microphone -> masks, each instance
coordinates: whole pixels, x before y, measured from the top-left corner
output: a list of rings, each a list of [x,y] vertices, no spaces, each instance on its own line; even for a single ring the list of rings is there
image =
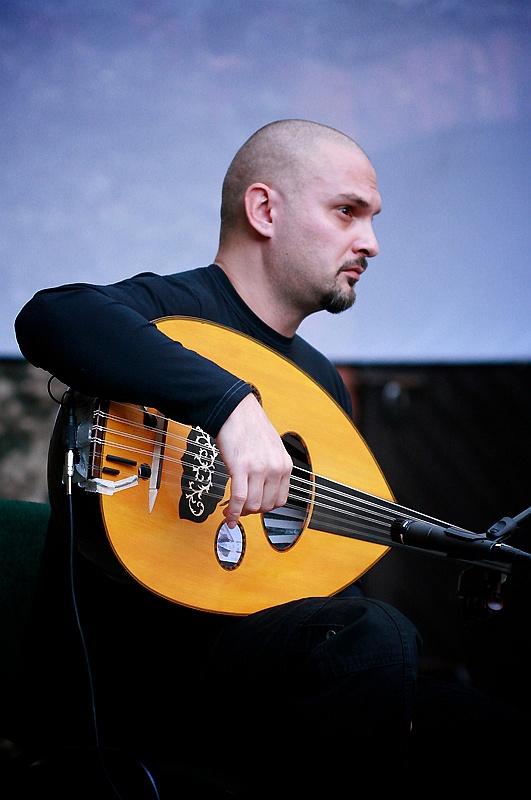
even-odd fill
[[[498,541],[488,539],[485,534],[478,534],[450,526],[446,527],[422,521],[406,519],[402,521],[394,520],[391,524],[391,538],[393,542],[418,548],[437,551],[452,558],[470,560],[493,560],[511,564],[517,561],[531,562],[531,554]]]

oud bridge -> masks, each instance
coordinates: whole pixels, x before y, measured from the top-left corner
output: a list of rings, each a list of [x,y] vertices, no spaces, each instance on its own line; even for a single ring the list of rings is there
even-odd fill
[[[87,492],[109,495],[138,485],[139,481],[149,481],[149,511],[153,509],[159,489],[168,421],[166,417],[153,412],[142,406],[120,406],[121,415],[111,414],[109,402],[76,396],[76,415],[78,422],[76,432],[77,454],[73,481]]]

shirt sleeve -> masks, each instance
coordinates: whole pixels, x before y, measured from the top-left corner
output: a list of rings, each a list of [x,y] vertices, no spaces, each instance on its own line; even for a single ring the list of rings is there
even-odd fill
[[[249,385],[213,362],[186,348],[159,331],[153,320],[173,314],[199,315],[191,297],[180,297],[170,282],[160,276],[138,277],[107,286],[73,284],[40,291],[21,310],[15,321],[15,332],[22,355],[35,366],[44,369],[68,386],[88,396],[149,406],[184,424],[197,425],[214,437],[232,411],[251,390]]]

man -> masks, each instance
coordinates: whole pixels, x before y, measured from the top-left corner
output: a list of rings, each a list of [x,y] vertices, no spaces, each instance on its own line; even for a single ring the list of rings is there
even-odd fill
[[[74,576],[74,588],[93,681],[97,728],[102,746],[122,748],[162,775],[161,763],[184,751],[186,760],[207,760],[228,786],[237,786],[247,797],[290,796],[293,791],[322,793],[333,798],[369,776],[380,789],[409,784],[422,765],[410,761],[411,727],[415,728],[419,636],[413,625],[395,609],[355,594],[307,598],[278,604],[241,616],[211,613],[169,602],[130,579],[87,509],[87,491],[73,487],[73,537],[80,555]],[[39,292],[20,312],[15,325],[22,354],[80,394],[153,408],[170,418],[201,429],[214,439],[231,481],[224,513],[230,531],[249,515],[268,512],[286,505],[293,463],[252,388],[245,380],[165,335],[151,321],[174,315],[205,319],[249,335],[296,364],[322,386],[349,415],[351,410],[349,394],[332,364],[296,334],[306,316],[324,310],[338,314],[354,304],[356,285],[378,248],[372,225],[381,205],[375,172],[366,154],[349,137],[329,127],[303,120],[281,120],[262,127],[242,146],[231,163],[223,185],[219,249],[211,266],[169,276],[143,274],[110,286],[72,285]],[[88,699],[81,693],[83,669],[73,633],[65,640],[69,534],[64,502],[54,502],[42,599],[37,610],[35,642],[51,659],[54,742],[68,740]],[[432,758],[450,730],[466,731],[466,714],[457,714],[443,727],[437,724],[437,705],[418,725],[434,734]],[[452,707],[447,694],[441,702],[445,712]],[[89,718],[75,735],[91,729]]]

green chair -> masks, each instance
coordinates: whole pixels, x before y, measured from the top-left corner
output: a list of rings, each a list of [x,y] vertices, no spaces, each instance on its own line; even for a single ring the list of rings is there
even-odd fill
[[[0,499],[0,594],[1,602],[0,629],[0,703],[0,737],[16,740],[24,733],[20,728],[20,700],[24,682],[24,661],[22,652],[24,635],[33,599],[50,513],[49,504],[27,501]]]
[[[23,642],[36,585],[51,508],[45,503],[6,499],[0,498],[0,598],[1,602],[0,631],[0,790],[7,791],[7,782],[16,760],[20,755],[20,743],[24,740],[25,664],[23,656]]]

